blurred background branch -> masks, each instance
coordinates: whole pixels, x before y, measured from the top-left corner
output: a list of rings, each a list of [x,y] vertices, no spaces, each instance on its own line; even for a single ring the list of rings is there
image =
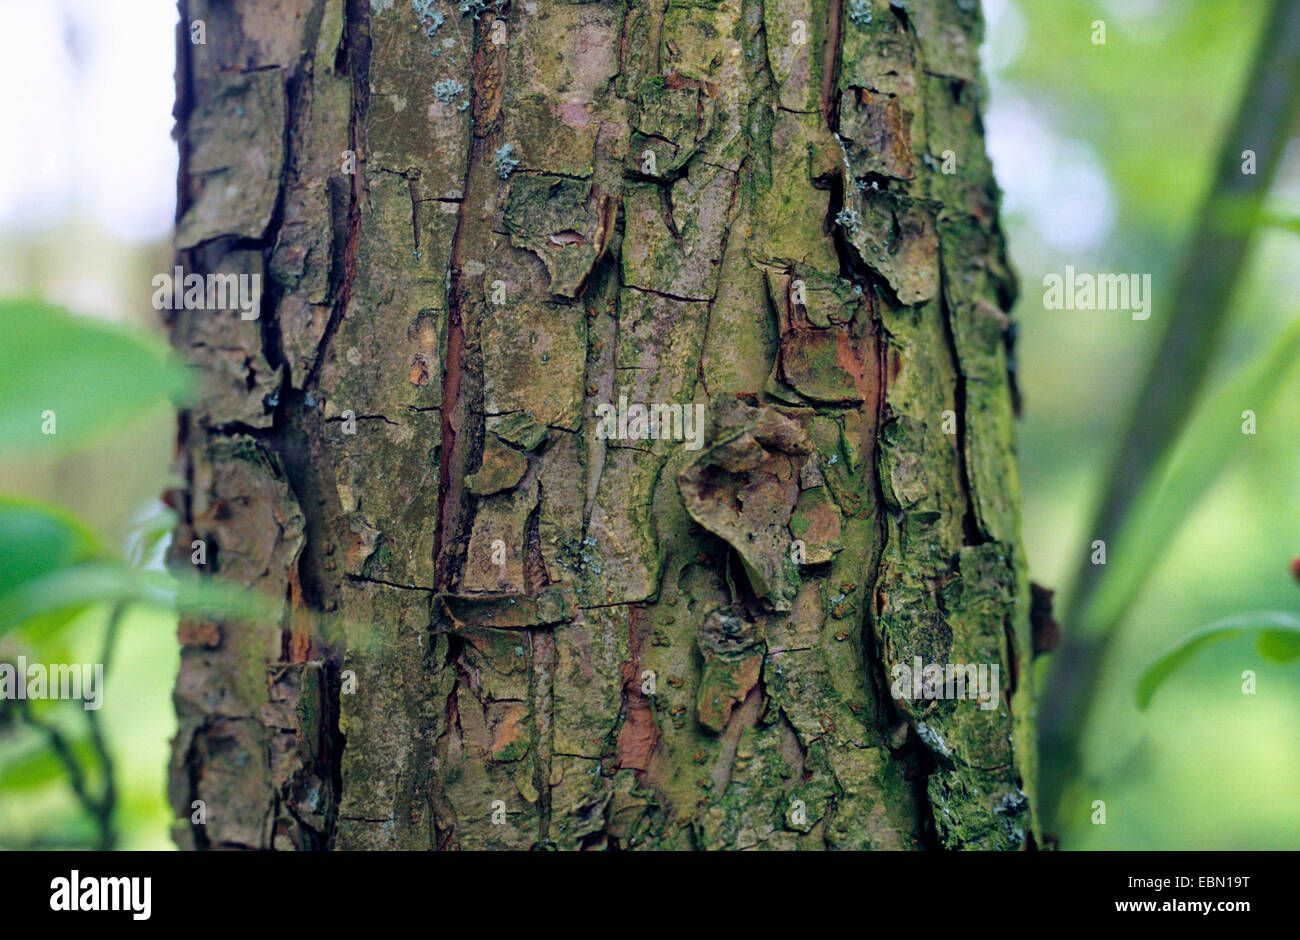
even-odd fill
[[[1276,178],[1300,100],[1300,0],[1275,0],[1265,25],[1252,68],[1220,150],[1214,182],[1203,203],[1165,329],[1138,394],[1089,534],[1113,547],[1107,565],[1094,564],[1084,552],[1063,618],[1064,639],[1045,689],[1040,716],[1043,797],[1049,820],[1063,797],[1063,790],[1080,769],[1080,739],[1093,707],[1101,663],[1144,578],[1131,578],[1122,596],[1103,606],[1096,603],[1099,584],[1120,566],[1150,566],[1153,559],[1128,559],[1112,551],[1126,522],[1133,514],[1135,499],[1173,449],[1202,396],[1211,363],[1218,352],[1240,274],[1266,198]]]

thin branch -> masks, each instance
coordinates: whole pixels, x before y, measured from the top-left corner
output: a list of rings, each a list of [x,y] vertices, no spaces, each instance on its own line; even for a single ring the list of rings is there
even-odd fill
[[[100,850],[111,850],[116,846],[117,836],[113,821],[116,804],[115,767],[111,751],[106,742],[100,721],[100,709],[90,709],[87,713],[91,740],[104,777],[104,787],[96,815],[100,831]],[[106,682],[112,655],[120,629],[121,621],[128,606],[126,602],[119,602],[114,608],[109,618],[100,659]]]
[[[63,765],[71,787],[78,800],[89,814],[96,815],[97,801],[88,789],[84,772],[74,753],[68,740],[57,726],[41,720],[33,714],[29,703],[24,700],[17,705],[24,722],[45,735],[54,754]]]
[[[117,835],[113,822],[116,805],[115,765],[101,726],[98,709],[86,709],[91,743],[104,780],[102,792],[97,796],[90,791],[86,775],[67,738],[57,726],[37,718],[26,700],[16,703],[25,722],[45,735],[53,752],[65,769],[72,790],[87,813],[94,819],[98,832],[96,848],[105,852],[116,847]],[[110,614],[100,658],[106,677],[122,619],[128,604],[120,601]]]

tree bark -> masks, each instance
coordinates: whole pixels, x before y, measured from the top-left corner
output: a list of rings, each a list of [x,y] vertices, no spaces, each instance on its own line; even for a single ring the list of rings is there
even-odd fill
[[[244,583],[282,602],[281,619],[252,625],[184,619],[171,790],[183,848],[1026,848],[1036,843],[1028,580],[1020,543],[1008,316],[1014,296],[980,124],[979,11],[974,0],[658,0],[622,2],[379,0],[181,0],[177,116],[181,158],[176,261],[188,271],[262,275],[261,318],[204,310],[173,311],[173,340],[209,377],[209,391],[182,418],[175,564],[189,566],[196,539],[206,545],[205,574]],[[895,665],[997,664],[1002,688],[990,703],[894,698]],[[656,438],[639,435],[635,405],[681,405],[681,424],[660,410]],[[684,422],[703,406],[702,438]]]

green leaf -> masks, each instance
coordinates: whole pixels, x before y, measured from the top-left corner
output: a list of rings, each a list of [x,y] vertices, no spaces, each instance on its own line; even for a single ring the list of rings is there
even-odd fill
[[[65,770],[58,758],[50,751],[36,751],[0,768],[0,790],[8,794],[44,787],[63,778]]]
[[[1178,441],[1139,490],[1134,507],[1113,543],[1107,547],[1108,565],[1095,593],[1078,619],[1085,632],[1110,627],[1120,619],[1144,585],[1174,534],[1228,461],[1254,438],[1241,434],[1241,411],[1251,408],[1262,419],[1264,409],[1271,404],[1300,357],[1300,320],[1294,321],[1259,359],[1207,395]]]
[[[1136,693],[1138,707],[1143,710],[1148,707],[1159,687],[1173,674],[1182,668],[1205,647],[1221,640],[1259,631],[1258,648],[1264,657],[1272,661],[1283,662],[1300,657],[1300,617],[1287,612],[1263,610],[1239,614],[1215,621],[1199,629],[1184,639],[1145,671],[1138,682]]]
[[[233,620],[278,622],[284,604],[242,585],[193,576],[179,577],[162,572],[138,571],[117,563],[103,562],[78,565],[53,571],[41,577],[24,583],[0,597],[0,635],[40,617],[98,602],[142,604],[199,616]]]
[[[96,535],[74,516],[58,506],[0,495],[0,598],[21,584],[61,568],[86,561],[100,554],[103,549]]]
[[[166,346],[144,335],[107,322],[75,316],[61,308],[36,299],[0,300],[0,453],[22,453],[83,440],[113,427],[170,396],[179,397],[190,387],[186,371],[173,360]],[[43,432],[52,412],[54,434]]]
[[[1261,632],[1257,641],[1257,647],[1262,657],[1271,662],[1280,663],[1290,662],[1300,658],[1300,632],[1287,629],[1266,629]]]
[[[44,736],[26,727],[21,744],[11,745],[15,753],[5,755],[5,759],[0,763],[0,791],[9,796],[19,792],[42,788],[56,782],[63,783],[67,774],[67,767],[47,745]],[[83,733],[68,739],[69,747],[81,763],[90,763],[94,761],[94,751],[87,734]]]

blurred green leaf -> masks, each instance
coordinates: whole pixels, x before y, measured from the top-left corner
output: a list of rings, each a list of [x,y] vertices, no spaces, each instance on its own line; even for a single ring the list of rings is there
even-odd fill
[[[1133,509],[1113,545],[1108,546],[1108,564],[1103,578],[1080,618],[1086,631],[1116,623],[1142,588],[1173,535],[1232,456],[1253,437],[1241,434],[1242,411],[1252,410],[1260,417],[1284,385],[1284,380],[1300,358],[1300,320],[1294,321],[1253,364],[1209,394],[1189,423],[1183,435],[1140,489]]]
[[[1300,631],[1288,629],[1266,629],[1261,632],[1256,645],[1262,657],[1271,662],[1285,663],[1300,659]]]
[[[276,621],[280,616],[282,603],[241,585],[192,576],[180,577],[161,572],[138,571],[118,563],[102,562],[82,564],[54,571],[19,585],[0,597],[0,635],[35,618],[97,602],[137,603],[204,617],[250,621]]]
[[[21,586],[57,571],[102,556],[104,548],[96,534],[72,514],[58,506],[0,494],[0,606],[6,596]],[[51,632],[65,625],[87,609],[89,602],[65,605],[32,616],[25,625],[36,632]],[[5,625],[0,622],[0,635],[5,632]]]
[[[1278,663],[1300,658],[1300,617],[1287,612],[1266,610],[1239,614],[1213,622],[1197,630],[1158,660],[1143,673],[1137,685],[1136,694],[1138,707],[1143,710],[1148,707],[1158,689],[1169,677],[1182,668],[1204,648],[1220,640],[1258,631],[1257,647],[1264,658]]]
[[[49,785],[63,778],[65,770],[63,765],[53,753],[47,750],[38,750],[0,767],[0,790],[10,794],[35,789]]]
[[[102,546],[95,533],[74,516],[58,506],[8,496],[0,495],[0,598],[20,584],[61,568],[89,560],[102,552]]]
[[[38,789],[56,783],[63,784],[67,774],[67,767],[52,750],[47,747],[45,741],[29,730],[27,740],[20,746],[14,745],[15,754],[6,754],[4,761],[0,763],[0,791],[7,795]],[[85,733],[67,741],[73,754],[83,763],[92,763],[94,759],[93,747]]]
[[[37,299],[0,300],[0,453],[19,453],[83,440],[122,423],[158,401],[183,395],[189,386],[188,375],[161,343],[117,325],[71,314],[64,309]],[[43,434],[44,413],[53,412],[55,434]]]

